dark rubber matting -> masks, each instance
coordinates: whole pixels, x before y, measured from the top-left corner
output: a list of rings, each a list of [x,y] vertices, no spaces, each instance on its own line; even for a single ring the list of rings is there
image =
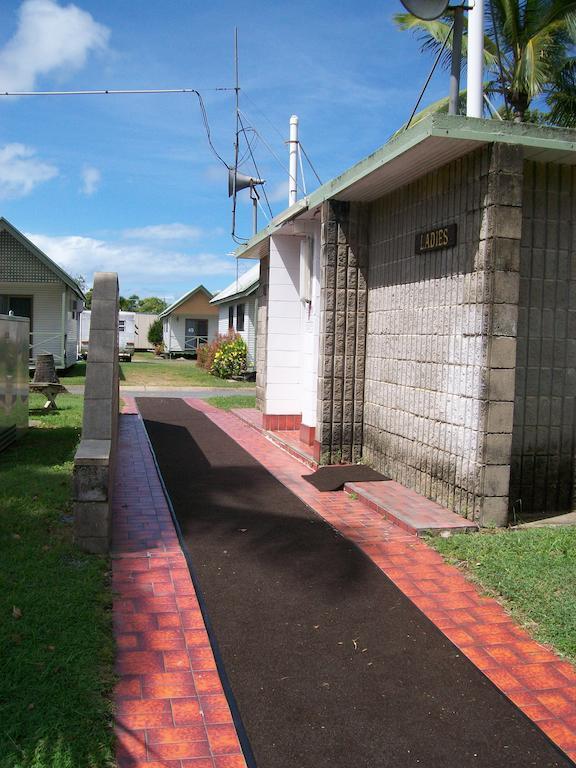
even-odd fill
[[[225,667],[259,768],[507,768],[567,766],[574,765],[480,673],[359,549],[331,528],[204,415],[177,399],[142,399],[138,402],[202,590]]]
[[[324,492],[341,490],[345,483],[352,482],[383,481],[390,479],[370,467],[363,465],[334,465],[330,466],[321,467],[312,474],[301,476],[307,481],[313,485],[319,491]]]

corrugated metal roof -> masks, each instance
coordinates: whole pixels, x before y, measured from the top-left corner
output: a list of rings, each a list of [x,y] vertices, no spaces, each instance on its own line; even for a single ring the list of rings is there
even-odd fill
[[[212,298],[210,303],[222,303],[223,301],[232,299],[238,296],[245,296],[258,285],[260,270],[260,262],[258,262],[227,287],[218,293]]]
[[[523,146],[525,159],[576,165],[576,130],[555,128],[446,115],[431,115],[409,129],[396,135],[387,143],[340,175],[331,180],[278,216],[265,228],[259,232],[244,246],[235,251],[236,258],[261,258],[269,254],[269,237],[290,221],[330,199],[368,202],[380,198],[389,192],[414,180],[483,145],[499,142]]]

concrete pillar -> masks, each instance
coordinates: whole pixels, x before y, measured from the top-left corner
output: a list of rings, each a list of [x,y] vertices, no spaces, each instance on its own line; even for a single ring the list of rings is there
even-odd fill
[[[94,279],[91,321],[85,389],[82,438],[74,459],[73,488],[74,512],[74,538],[79,547],[89,552],[107,553],[110,545],[112,494],[118,432],[119,393],[118,338],[118,306],[119,300],[118,281],[116,273],[96,273]]]
[[[488,177],[488,189],[485,201],[475,268],[485,275],[485,289],[489,298],[486,326],[487,346],[484,386],[486,407],[482,413],[481,429],[483,446],[475,515],[481,525],[506,525],[508,518],[511,454],[514,417],[516,346],[518,315],[520,251],[522,229],[523,148],[511,145],[493,144]]]

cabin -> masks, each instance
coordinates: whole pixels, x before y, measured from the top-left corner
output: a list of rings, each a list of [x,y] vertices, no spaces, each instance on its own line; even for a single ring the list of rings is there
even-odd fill
[[[227,287],[215,295],[210,303],[218,306],[219,313],[218,326],[218,333],[222,335],[232,332],[238,333],[246,343],[247,349],[247,362],[249,370],[254,370],[256,362],[257,295],[259,284],[260,264],[257,263]]]
[[[265,429],[297,429],[320,463],[365,462],[392,479],[481,525],[506,525],[519,511],[525,516],[553,516],[573,509],[576,487],[576,256],[576,130],[435,114],[400,133],[375,152],[279,214],[235,255],[259,260],[257,402]]]
[[[163,334],[164,352],[169,357],[195,357],[199,346],[209,343],[218,335],[218,307],[210,304],[213,294],[202,285],[200,285],[185,294],[159,314],[163,321]]]
[[[0,314],[12,314],[30,319],[30,343],[29,364],[33,369],[38,354],[53,354],[56,369],[64,370],[77,361],[80,325],[80,316],[84,306],[84,294],[75,280],[62,269],[8,221],[0,217]]]

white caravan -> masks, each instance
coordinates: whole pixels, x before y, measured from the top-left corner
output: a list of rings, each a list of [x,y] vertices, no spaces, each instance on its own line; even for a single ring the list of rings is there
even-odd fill
[[[135,349],[136,333],[136,325],[135,321],[136,313],[125,311],[119,311],[118,316],[119,358],[126,361],[130,362]],[[80,317],[80,344],[79,353],[86,360],[88,353],[90,329],[91,310],[85,310]]]

